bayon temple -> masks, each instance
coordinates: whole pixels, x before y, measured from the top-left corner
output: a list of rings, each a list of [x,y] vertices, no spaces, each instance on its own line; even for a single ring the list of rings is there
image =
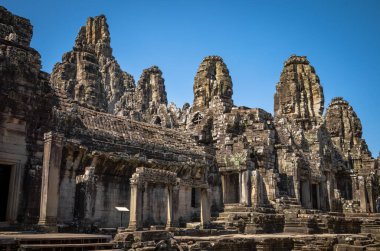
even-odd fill
[[[353,108],[343,97],[336,97],[325,107],[323,88],[316,71],[306,56],[291,55],[285,62],[278,82],[275,86],[273,114],[262,109],[235,106],[233,100],[233,82],[226,64],[220,56],[208,56],[203,59],[194,78],[194,102],[180,107],[168,102],[163,72],[156,66],[143,70],[137,83],[131,75],[121,69],[112,52],[108,27],[105,16],[90,17],[80,29],[72,50],[63,54],[62,61],[56,64],[50,74],[41,71],[40,54],[30,46],[32,26],[27,19],[17,16],[0,6],[0,184],[1,188],[0,219],[2,229],[31,229],[50,232],[82,232],[123,226],[117,237],[122,239],[137,233],[151,233],[151,238],[165,239],[168,233],[178,236],[213,236],[241,234],[298,233],[313,236],[320,234],[336,234],[334,238],[296,239],[292,238],[263,241],[244,238],[234,244],[236,249],[224,249],[223,242],[230,236],[213,243],[201,243],[194,239],[185,245],[169,243],[166,250],[304,250],[302,246],[309,244],[310,250],[323,250],[322,245],[354,245],[350,243],[340,244],[339,234],[350,234],[356,245],[376,245],[376,235],[380,234],[380,220],[378,211],[380,157],[373,158],[362,135],[362,125]],[[117,206],[129,208],[121,223]],[[140,250],[134,243],[131,250]],[[139,246],[145,245],[141,237]],[[359,250],[378,250],[369,248]]]

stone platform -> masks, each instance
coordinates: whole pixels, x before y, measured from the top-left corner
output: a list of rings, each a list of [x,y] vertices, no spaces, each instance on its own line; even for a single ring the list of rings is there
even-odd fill
[[[232,234],[210,235],[194,235],[191,230],[187,236],[185,230],[179,235],[163,231],[159,231],[159,236],[165,238],[140,238],[143,236],[157,235],[157,231],[146,231],[126,232],[118,234],[115,238],[115,242],[119,248],[126,248],[131,251],[144,250],[185,250],[189,251],[196,250],[274,250],[290,251],[313,250],[380,250],[380,244],[372,235],[366,234],[306,234],[286,233],[264,234]]]
[[[112,236],[110,235],[89,234],[69,233],[31,233],[9,232],[0,232],[0,250],[52,250],[53,248],[56,250],[85,250],[108,249],[112,249],[114,245],[112,242]]]

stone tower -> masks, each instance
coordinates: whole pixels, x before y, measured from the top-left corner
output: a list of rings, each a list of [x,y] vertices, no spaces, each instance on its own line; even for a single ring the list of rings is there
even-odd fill
[[[161,104],[167,105],[167,96],[161,70],[157,66],[153,66],[144,70],[140,77],[136,90],[136,110],[145,113],[143,112],[151,111],[151,113],[155,112]]]
[[[63,55],[62,62],[55,65],[51,77],[51,82],[53,86],[65,92],[68,97],[82,105],[111,113],[115,112],[115,104],[119,101],[126,91],[129,91],[134,88],[134,81],[132,76],[121,70],[119,65],[112,55],[112,50],[110,46],[110,36],[105,16],[101,15],[93,18],[88,18],[86,25],[81,28],[75,42],[73,50]],[[123,102],[129,103],[128,100]]]
[[[209,56],[204,58],[198,69],[197,73],[194,80],[194,88],[193,86],[194,94],[193,111],[199,110],[200,111],[209,108],[212,101],[220,100],[225,108],[225,112],[230,111],[233,105],[232,94],[233,94],[232,87],[232,81],[227,67],[222,58],[218,56]]]
[[[337,97],[333,99],[326,112],[325,119],[326,127],[330,135],[335,147],[337,147],[344,157],[348,157],[348,155],[352,155],[357,157],[363,154],[370,155],[366,142],[362,138],[362,127],[360,119],[357,116],[355,112],[348,102],[341,97]]]
[[[282,116],[284,115],[290,118],[301,120],[309,120],[321,119],[324,107],[324,98],[322,86],[320,84],[319,78],[315,72],[314,68],[309,62],[305,56],[298,56],[292,55],[284,64],[284,68],[281,74],[280,81],[276,86],[276,92],[274,98],[274,106],[275,116]]]

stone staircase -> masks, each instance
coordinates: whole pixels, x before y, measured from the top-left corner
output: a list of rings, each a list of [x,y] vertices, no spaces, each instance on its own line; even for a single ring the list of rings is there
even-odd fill
[[[116,251],[119,249],[114,249],[115,246],[110,235],[82,234],[73,234],[57,233],[41,234],[35,233],[31,234],[19,233],[8,233],[6,234],[0,235],[0,250],[5,250],[10,251],[14,250],[23,251],[42,250],[47,251],[51,250],[58,251],[65,250],[63,251],[86,250],[112,250]]]
[[[284,196],[275,200],[274,205],[277,211],[281,211],[285,209],[301,209],[302,207],[299,202],[297,198],[285,196]]]
[[[317,225],[318,233],[329,233],[329,231],[328,226],[326,222],[322,217],[318,216],[316,219]]]
[[[257,223],[253,223],[255,225],[255,229],[262,229],[261,233],[262,232],[270,232],[274,229],[271,229],[273,224],[278,225],[277,220],[275,216],[276,213],[274,208],[269,205],[262,205],[254,207],[250,207],[238,203],[224,204],[224,211],[220,213],[218,217],[213,221],[214,224],[218,224],[225,227],[227,229],[236,229],[242,233],[247,231],[247,227],[250,223],[252,225],[252,221]],[[278,230],[273,230],[276,232]]]
[[[253,210],[253,208],[244,206],[238,203],[234,203],[232,204],[225,204],[224,207],[224,211],[218,214],[220,215],[217,217],[217,221],[222,221],[226,222],[231,220],[234,219],[240,219],[238,218],[247,219],[248,221],[249,215]]]
[[[305,209],[292,208],[288,209],[285,209],[285,227],[284,231],[289,232],[311,234],[328,233],[328,227],[325,220],[321,217],[322,213],[320,210],[310,209]]]
[[[218,219],[217,217],[217,220],[226,220],[231,217],[236,218],[240,218],[244,219],[249,218],[250,213],[254,212],[265,213],[275,213],[275,210],[269,205],[262,205],[254,207],[250,207],[236,203],[226,204],[224,206],[224,210],[221,214],[220,212]]]

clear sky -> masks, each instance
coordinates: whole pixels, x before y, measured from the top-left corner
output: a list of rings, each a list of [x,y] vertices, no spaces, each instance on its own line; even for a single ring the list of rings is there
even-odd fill
[[[229,69],[233,80],[235,104],[262,108],[273,113],[273,96],[284,62],[291,54],[306,55],[320,77],[324,90],[326,108],[334,96],[343,96],[353,107],[363,123],[364,136],[374,156],[378,155],[380,146],[380,0],[280,0],[276,1],[232,0],[92,0],[1,0],[0,4],[16,14],[30,19],[34,27],[32,46],[39,51],[42,57],[43,70],[50,73],[54,64],[60,61],[63,53],[71,50],[80,27],[85,24],[87,17],[105,14],[109,23],[113,53],[123,70],[132,74],[137,82],[143,69],[157,64],[163,72],[169,101],[173,101],[180,107],[186,102],[192,103],[193,95],[193,80],[197,69],[204,56],[211,55],[222,56]]]

